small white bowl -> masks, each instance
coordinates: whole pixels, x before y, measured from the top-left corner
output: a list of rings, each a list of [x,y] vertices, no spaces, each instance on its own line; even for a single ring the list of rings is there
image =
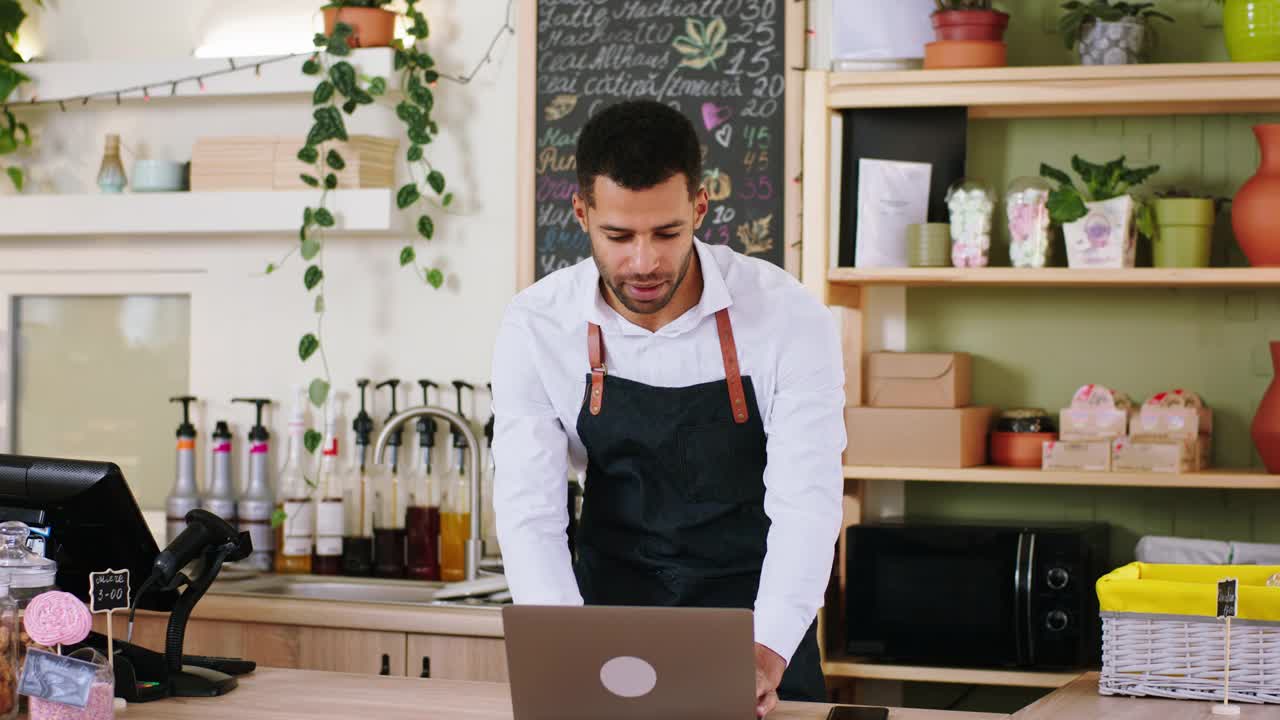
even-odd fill
[[[131,178],[132,192],[171,192],[187,190],[187,164],[174,161],[142,159],[135,161]]]

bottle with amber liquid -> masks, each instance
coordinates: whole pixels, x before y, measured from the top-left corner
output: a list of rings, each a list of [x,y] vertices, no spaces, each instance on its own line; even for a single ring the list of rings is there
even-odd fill
[[[278,502],[273,523],[276,527],[276,545],[275,572],[283,574],[311,574],[315,526],[315,483],[311,476],[305,444],[306,417],[308,397],[306,388],[298,387],[294,414],[289,423],[289,449],[286,463],[279,476]]]
[[[339,447],[339,432],[336,404],[330,401],[326,414],[326,431],[317,483],[318,487],[319,501],[316,506],[315,549],[312,572],[318,575],[339,575],[342,569],[343,541],[345,526],[344,480]]]
[[[446,480],[440,515],[441,531],[440,547],[441,561],[441,579],[446,582],[453,582],[465,579],[467,541],[470,536],[471,516],[470,507],[470,491],[467,469],[468,442],[459,428],[455,427],[451,430],[454,455]],[[457,414],[465,419],[462,409],[462,388],[474,389],[472,385],[456,379],[454,383],[457,395]]]

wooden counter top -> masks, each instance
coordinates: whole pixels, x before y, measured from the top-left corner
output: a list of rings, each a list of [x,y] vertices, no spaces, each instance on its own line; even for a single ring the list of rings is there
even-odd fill
[[[1088,673],[1070,684],[1050,694],[1015,714],[1012,720],[1205,720],[1224,717],[1212,715],[1211,703],[1204,701],[1106,696],[1098,694],[1098,673]],[[1274,705],[1237,704],[1241,708],[1240,720],[1276,720],[1280,715],[1280,710]]]
[[[214,717],[247,720],[347,720],[354,718],[376,718],[380,720],[510,720],[512,716],[508,687],[504,684],[463,682],[272,669],[263,669],[240,680],[240,687],[224,697],[207,699],[180,698],[130,706],[122,717],[132,720],[206,720]],[[999,720],[1008,716],[904,709],[893,709],[890,720]],[[824,720],[830,705],[783,703],[768,720]]]
[[[192,614],[194,619],[217,620],[349,629],[502,638],[503,632],[500,608],[494,607],[465,607],[349,602],[329,600],[285,597],[253,597],[209,592],[196,606]]]

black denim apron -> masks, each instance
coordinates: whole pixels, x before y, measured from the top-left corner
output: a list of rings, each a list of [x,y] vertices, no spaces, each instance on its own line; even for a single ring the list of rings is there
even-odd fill
[[[595,605],[680,606],[752,609],[757,595],[770,521],[763,510],[766,438],[751,378],[741,377],[727,309],[716,314],[726,379],[680,388],[654,387],[606,374],[603,339],[599,326],[589,323],[588,340],[592,368],[576,429],[587,451],[588,465],[577,544],[576,578],[585,603]],[[825,702],[827,698],[817,643],[816,622],[811,625],[786,669],[778,694],[784,700]]]

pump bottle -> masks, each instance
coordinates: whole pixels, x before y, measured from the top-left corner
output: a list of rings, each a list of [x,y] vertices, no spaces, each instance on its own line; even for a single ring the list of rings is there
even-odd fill
[[[196,431],[189,418],[190,403],[198,399],[192,396],[171,397],[169,402],[180,402],[183,406],[183,419],[177,431],[177,441],[175,482],[166,500],[166,543],[172,542],[186,527],[185,517],[188,512],[199,507],[199,499],[196,475]]]
[[[406,513],[406,575],[414,579],[435,581],[440,579],[439,548],[440,522],[439,493],[433,474],[433,455],[438,425],[433,418],[422,416],[416,424],[419,441],[419,462],[412,477],[409,506]],[[429,389],[438,386],[433,381],[423,379],[418,381],[423,393],[423,406],[430,406]]]
[[[347,536],[343,540],[342,574],[349,576],[368,576],[373,574],[372,518],[372,494],[368,464],[371,438],[375,423],[365,408],[367,386],[371,383],[369,379],[358,379],[357,384],[360,390],[360,410],[353,422],[354,441],[351,467],[346,476],[344,491]]]
[[[205,509],[234,525],[237,521],[236,504],[236,490],[232,470],[232,437],[227,422],[219,420],[216,424],[212,437],[212,455],[210,479],[200,505]]]
[[[469,449],[467,441],[460,429],[455,427],[451,429],[454,458],[448,477],[441,509],[441,579],[448,582],[465,580],[466,543],[470,536],[470,489],[467,474],[466,459]],[[474,389],[473,385],[456,379],[454,384],[457,400],[457,414],[465,419],[462,404],[462,388]]]
[[[248,435],[250,445],[248,482],[237,506],[237,512],[240,530],[250,533],[253,551],[245,562],[252,568],[263,571],[270,571],[273,567],[275,551],[275,539],[270,523],[274,505],[274,497],[271,484],[269,458],[269,433],[263,424],[263,406],[271,404],[271,400],[263,398],[233,398],[232,402],[251,403],[256,406],[256,420]]]
[[[385,469],[379,475],[375,493],[376,501],[376,512],[374,518],[374,553],[375,575],[385,578],[403,578],[405,574],[405,539],[404,518],[405,506],[400,475],[400,451],[403,433],[402,428],[396,428],[390,435],[384,452],[389,455],[380,459]],[[391,379],[378,384],[377,388],[390,387],[391,407],[388,419],[397,415],[396,399],[399,379]]]

